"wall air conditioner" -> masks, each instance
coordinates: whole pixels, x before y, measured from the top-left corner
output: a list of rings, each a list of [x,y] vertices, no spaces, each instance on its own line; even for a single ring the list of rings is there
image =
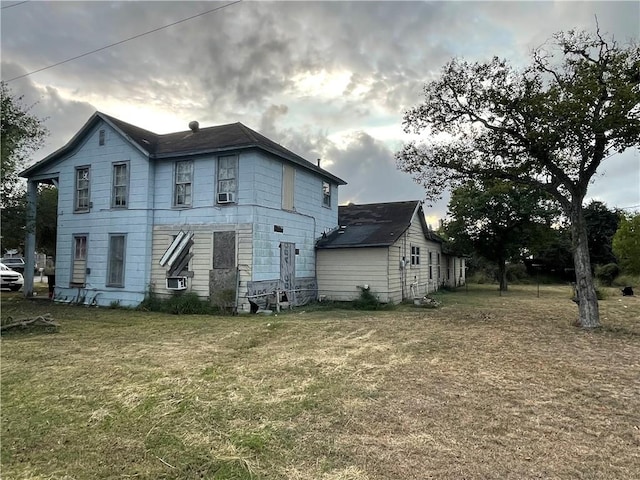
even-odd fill
[[[186,290],[187,286],[187,277],[167,277],[166,280],[166,288],[169,290]]]
[[[226,192],[224,193],[218,193],[217,197],[217,201],[219,204],[230,203],[234,202],[234,193],[230,192]]]

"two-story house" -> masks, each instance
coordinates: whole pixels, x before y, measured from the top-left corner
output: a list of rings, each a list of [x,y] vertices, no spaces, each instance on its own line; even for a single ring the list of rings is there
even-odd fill
[[[178,290],[192,291],[204,298],[213,298],[221,292],[231,292],[240,311],[249,309],[249,298],[277,288],[314,293],[316,273],[315,242],[322,234],[338,226],[338,188],[344,181],[240,123],[204,128],[192,121],[187,131],[160,135],[129,124],[97,111],[68,144],[21,173],[28,181],[29,208],[33,219],[37,183],[54,183],[58,188],[58,216],[55,300],[101,305],[119,304],[129,306],[138,305],[150,290],[159,295],[169,295]],[[34,236],[29,233],[25,247],[27,264],[33,262]],[[26,277],[25,294],[30,294],[31,280]]]

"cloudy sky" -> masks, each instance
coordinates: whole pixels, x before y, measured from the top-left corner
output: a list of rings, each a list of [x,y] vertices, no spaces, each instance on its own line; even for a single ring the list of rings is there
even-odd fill
[[[208,11],[223,7],[158,31],[10,82],[12,92],[24,95],[26,104],[37,102],[32,111],[45,120],[50,133],[46,146],[34,155],[34,162],[64,145],[96,110],[160,134],[185,130],[190,120],[198,120],[203,127],[240,121],[311,161],[321,157],[323,167],[349,182],[340,192],[340,203],[361,203],[424,199],[423,190],[395,166],[394,154],[407,139],[402,130],[402,112],[420,102],[423,82],[433,79],[451,56],[480,61],[498,55],[519,66],[526,63],[531,49],[543,44],[554,32],[573,28],[595,30],[596,16],[601,31],[625,43],[640,36],[640,2],[521,2],[238,2],[27,2],[1,1],[1,78],[5,81]],[[602,166],[588,196],[605,202],[610,208],[640,206],[640,156],[636,150],[608,159]],[[431,224],[446,215],[447,198],[426,209]]]

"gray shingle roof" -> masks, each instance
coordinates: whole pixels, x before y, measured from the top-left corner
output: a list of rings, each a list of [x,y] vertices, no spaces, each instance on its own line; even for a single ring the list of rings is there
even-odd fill
[[[322,238],[317,243],[317,248],[345,248],[368,247],[387,247],[393,245],[404,233],[410,226],[416,212],[417,219],[421,222],[423,230],[427,238],[439,242],[443,241],[429,231],[425,221],[420,201],[405,201],[401,202],[382,203],[358,205],[352,204],[339,207],[339,223],[340,227]]]
[[[141,128],[100,112],[96,112],[80,131],[68,144],[39,162],[22,172],[19,176],[28,177],[36,173],[39,168],[67,153],[75,147],[85,132],[101,119],[109,123],[119,131],[131,142],[148,155],[150,159],[173,158],[236,150],[256,148],[286,160],[329,179],[340,185],[346,185],[345,181],[253,130],[238,122],[230,124],[210,127],[199,129],[196,133],[190,130],[166,134],[158,134]]]

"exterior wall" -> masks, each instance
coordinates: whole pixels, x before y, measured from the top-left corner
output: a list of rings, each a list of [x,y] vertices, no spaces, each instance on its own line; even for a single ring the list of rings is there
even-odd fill
[[[394,291],[399,291],[401,298],[406,299],[423,296],[438,289],[445,272],[442,256],[440,243],[426,239],[419,219],[414,218],[410,226],[405,233],[391,248],[392,252],[398,251],[400,258],[397,265],[403,260],[404,268],[400,271],[398,282],[394,284]],[[420,247],[419,264],[412,264],[411,257],[412,247]],[[439,253],[441,257],[441,277],[438,281],[437,257]],[[431,252],[432,264],[428,264]]]
[[[466,281],[466,271],[465,258],[448,255],[444,257],[447,264],[447,273],[443,284],[453,288],[460,286],[465,285]]]
[[[323,249],[317,250],[317,272],[318,290],[320,298],[325,297],[330,300],[339,301],[351,301],[359,297],[361,291],[357,286],[369,285],[371,292],[383,302],[395,301],[395,297],[389,289],[389,249],[382,247],[377,248],[357,248]]]
[[[280,278],[280,242],[292,242],[299,252],[296,256],[296,278],[316,276],[315,241],[322,233],[336,227],[338,216],[338,185],[331,184],[331,209],[323,205],[322,178],[295,165],[294,211],[282,210],[283,160],[258,150],[243,150],[238,153],[237,192],[236,203],[221,205],[216,203],[217,169],[218,155],[193,156],[192,203],[188,208],[173,207],[175,159],[151,160],[107,124],[102,121],[89,131],[75,150],[44,168],[34,179],[57,177],[59,182],[58,231],[56,259],[56,298],[61,301],[82,301],[106,306],[116,301],[125,306],[135,306],[142,300],[151,285],[158,294],[168,295],[165,279],[166,271],[157,264],[173,236],[181,230],[190,230],[195,232],[189,289],[204,297],[209,297],[209,271],[212,267],[213,231],[232,230],[237,232],[237,260],[240,270],[242,304],[248,309],[246,281],[273,280]],[[125,284],[123,288],[106,287],[107,279],[109,234],[126,234],[125,257]],[[70,286],[73,262],[73,236],[79,234],[87,236],[87,286],[82,289]],[[111,207],[113,162],[129,162],[128,207],[115,209]],[[74,213],[75,189],[75,167],[90,166],[90,210],[85,213]],[[100,146],[98,141],[100,129],[105,131],[105,144]],[[281,228],[283,232],[275,231],[274,226]]]
[[[283,164],[281,160],[258,151],[244,151],[239,154],[238,171],[237,204],[218,205],[215,201],[215,192],[217,165],[217,156],[212,155],[194,158],[193,195],[192,206],[188,208],[173,208],[174,160],[164,160],[156,162],[154,205],[154,226],[192,225],[224,225],[251,224],[253,235],[252,263],[248,263],[253,281],[274,280],[280,278],[280,242],[293,242],[299,252],[296,256],[296,277],[315,277],[315,241],[322,233],[337,226],[338,207],[337,202],[337,185],[333,185],[332,208],[324,207],[322,203],[322,178],[296,167],[294,189],[294,211],[282,210]],[[275,231],[276,226],[283,231]]]
[[[236,231],[236,265],[239,269],[240,279],[239,304],[239,310],[249,310],[249,304],[246,298],[247,282],[251,280],[252,248],[252,224],[187,225],[162,225],[153,227],[153,242],[151,282],[151,287],[156,294],[161,297],[170,297],[174,292],[166,288],[166,269],[158,263],[176,235],[181,231],[189,231],[194,233],[194,243],[191,249],[193,257],[189,263],[188,270],[193,275],[187,281],[187,291],[195,292],[199,296],[208,300],[210,296],[209,278],[213,265],[213,233],[220,231]]]
[[[61,301],[91,303],[106,305],[116,302],[126,306],[137,305],[144,297],[150,269],[150,215],[148,209],[147,194],[151,180],[149,164],[145,156],[126,141],[106,124],[101,124],[91,131],[77,150],[50,167],[50,171],[58,170],[58,228],[56,254],[56,287],[55,298]],[[109,243],[109,234],[126,234],[124,288],[106,287]],[[73,236],[78,234],[87,235],[87,272],[85,288],[70,287],[73,253]],[[113,162],[129,161],[129,171],[128,208],[111,208]],[[75,189],[75,167],[90,165],[90,210],[84,213],[74,213]],[[99,146],[98,137],[100,129],[105,130],[105,145]]]

